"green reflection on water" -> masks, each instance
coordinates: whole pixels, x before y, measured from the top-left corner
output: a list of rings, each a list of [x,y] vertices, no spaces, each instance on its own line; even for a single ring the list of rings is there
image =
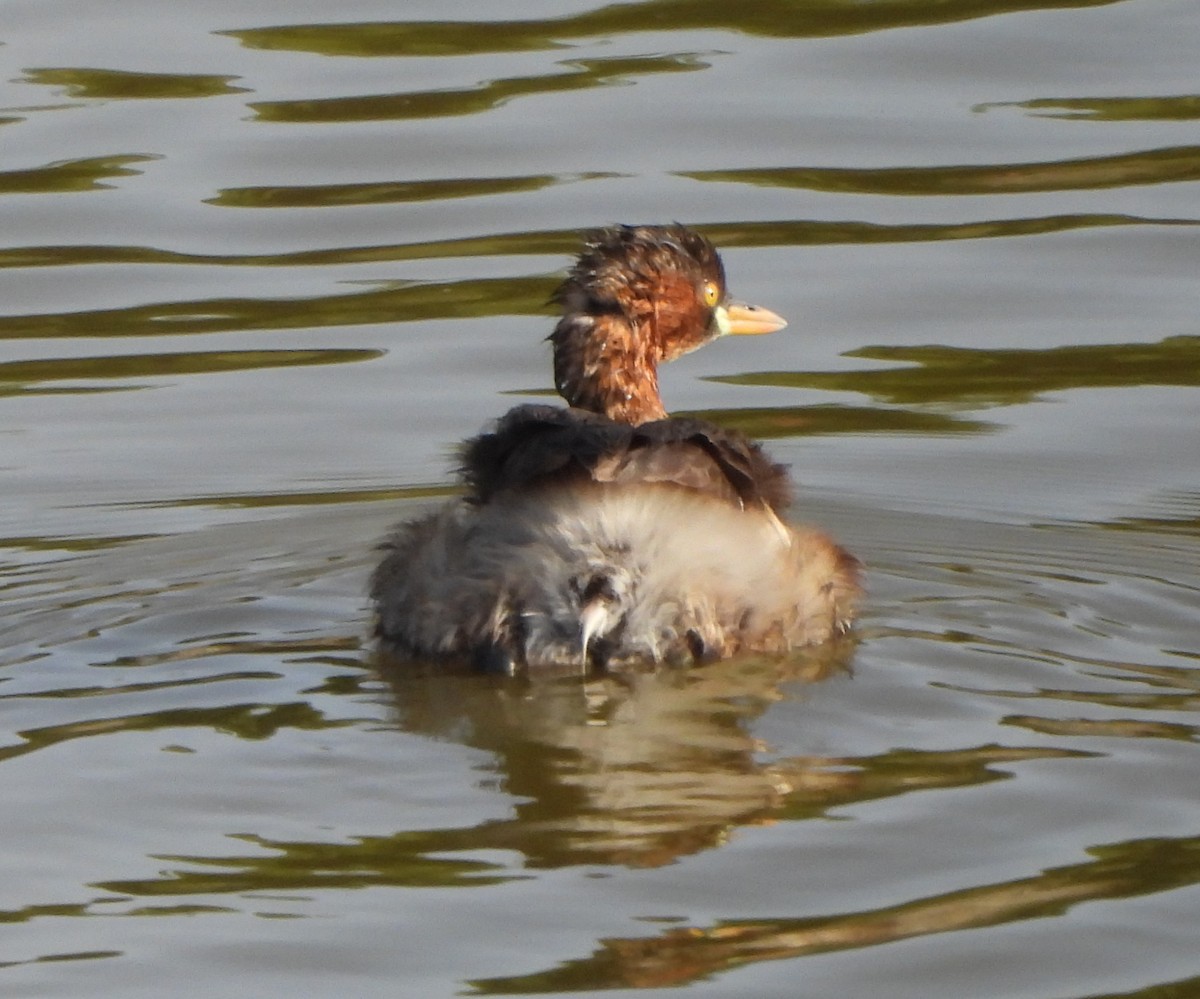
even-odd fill
[[[137,175],[142,171],[129,168],[131,164],[154,161],[162,157],[147,155],[115,155],[64,161],[26,170],[0,171],[0,194],[56,194],[103,189],[113,186],[103,183],[104,179]]]
[[[769,815],[796,820],[823,817],[833,808],[917,791],[976,785],[1010,777],[996,763],[1090,755],[1062,750],[989,746],[950,752],[894,751],[877,757],[784,759],[765,766],[752,762],[754,743],[739,727],[754,710],[717,700],[710,704],[711,714],[697,719],[694,700],[664,716],[655,706],[654,717],[673,726],[650,741],[616,721],[591,733],[584,722],[556,714],[529,734],[516,732],[500,747],[487,738],[466,740],[469,745],[485,745],[501,753],[505,785],[510,794],[525,798],[514,818],[488,821],[474,827],[419,830],[355,837],[344,843],[277,841],[253,835],[231,836],[274,853],[237,856],[173,856],[160,858],[217,870],[173,870],[155,878],[97,882],[94,887],[144,898],[305,889],[486,885],[527,875],[501,872],[501,865],[446,855],[491,850],[518,851],[532,868],[608,862],[653,867],[723,842],[730,824],[754,823]],[[628,755],[620,744],[636,736],[639,754]],[[442,693],[462,698],[460,687]],[[490,706],[505,710],[503,697]],[[780,799],[780,787],[794,788]]]
[[[1021,11],[1102,7],[1121,0],[874,0],[868,4],[858,0],[747,0],[733,5],[723,0],[646,0],[634,3],[617,3],[565,17],[506,21],[368,22],[345,24],[291,25],[224,31],[248,47],[310,52],[334,56],[442,56],[555,49],[574,39],[665,30],[722,30],[773,38],[820,37],[922,25],[936,25]]]
[[[518,232],[405,244],[391,244],[311,250],[286,253],[230,255],[195,254],[138,246],[72,245],[0,248],[0,268],[132,263],[155,264],[213,264],[227,266],[317,266],[427,259],[538,255],[572,255],[580,249],[581,233],[576,230],[550,230],[539,232]],[[1027,218],[987,220],[963,223],[886,225],[851,221],[827,222],[803,220],[715,223],[695,226],[721,246],[744,248],[841,244],[878,244],[1029,236],[1092,228],[1131,226],[1196,225],[1194,220],[1158,219],[1122,214],[1075,214]]]
[[[412,733],[482,749],[493,755],[495,779],[513,800],[512,814],[467,826],[349,837],[345,842],[282,841],[248,833],[232,837],[254,847],[239,856],[164,856],[182,865],[149,878],[97,881],[97,888],[140,897],[171,897],[297,889],[483,885],[524,875],[468,855],[495,849],[519,855],[526,867],[557,867],[593,863],[657,866],[724,842],[731,828],[782,817],[793,820],[821,818],[834,808],[924,790],[970,786],[1006,778],[1002,765],[1031,760],[1086,758],[1088,753],[1045,747],[982,746],[950,751],[896,750],[864,757],[790,757],[767,760],[746,725],[782,696],[781,685],[818,681],[843,672],[853,645],[845,644],[780,662],[752,658],[722,662],[702,671],[670,671],[591,681],[526,682],[493,677],[430,675],[389,667],[383,676],[394,685],[400,726]],[[283,726],[322,729],[337,725],[305,703],[162,712],[64,725],[26,734],[27,750],[69,738],[120,731],[206,725],[247,738],[264,738]],[[352,682],[345,692],[356,695],[362,690]]]
[[[251,740],[266,740],[282,729],[323,730],[355,724],[352,720],[342,719],[331,720],[309,703],[301,701],[287,704],[243,704],[210,708],[181,708],[147,713],[84,720],[19,732],[22,742],[0,748],[0,762],[71,740],[107,734],[152,731],[185,727],[201,727]],[[264,652],[272,643],[244,643],[248,647],[262,644]],[[182,655],[175,658],[197,658]]]
[[[888,225],[853,221],[818,222],[805,220],[718,223],[695,226],[721,247],[757,248],[771,246],[799,246],[845,244],[874,244],[941,241],[1032,236],[1094,228],[1149,225],[1190,226],[1200,223],[1192,220],[1158,219],[1127,215],[1091,213],[1008,219],[991,219],[965,223]]]
[[[61,903],[59,904],[48,904],[30,905],[16,910],[0,910],[0,924],[9,923],[20,923],[40,918],[82,916],[88,914],[88,905],[80,903]],[[38,958],[28,962],[12,961],[0,962],[0,967],[16,967],[23,963],[36,963]]]
[[[678,53],[673,55],[584,59],[560,63],[569,71],[533,76],[491,80],[473,87],[390,94],[271,102],[256,102],[249,105],[261,120],[279,123],[340,123],[354,121],[400,120],[423,118],[439,118],[480,113],[494,109],[517,97],[559,93],[588,88],[628,83],[635,77],[661,73],[696,71],[710,66],[695,53]]]
[[[975,110],[982,111],[1011,107],[1024,109],[1038,117],[1101,121],[1188,121],[1200,119],[1200,96],[1194,95],[1163,97],[1052,98],[1043,98],[1017,102],[996,102],[978,105]]]
[[[239,77],[229,76],[150,73],[91,68],[41,68],[27,70],[25,75],[19,82],[41,85],[64,87],[68,96],[87,99],[156,99],[199,98],[246,92],[246,88],[232,86],[231,81]]]
[[[1110,530],[1178,534],[1200,537],[1200,492],[1184,492],[1166,494],[1157,501],[1162,510],[1159,516],[1122,517],[1096,524]]]
[[[231,836],[273,854],[241,857],[191,857],[163,856],[155,859],[227,869],[223,871],[174,870],[160,879],[96,882],[93,887],[140,897],[179,896],[199,894],[376,887],[437,887],[484,886],[524,879],[530,875],[507,873],[500,864],[475,859],[426,856],[432,847],[426,833],[401,833],[391,836],[362,836],[347,844],[273,841],[252,835]]]
[[[998,689],[985,691],[957,685],[946,685],[946,689],[967,693],[985,694],[990,697],[1012,699],[1047,700],[1101,706],[1106,708],[1135,709],[1143,711],[1193,712],[1200,708],[1200,693],[1194,684],[1183,693],[1124,693],[1047,688],[1042,688],[1032,691]],[[1020,723],[1011,719],[1024,719],[1023,727],[1032,727],[1027,716],[1013,716],[1002,720],[1013,724]],[[1092,734],[1078,729],[1071,734]],[[1044,720],[1051,724],[1057,724],[1057,720]]]
[[[1095,754],[1073,750],[986,745],[962,750],[930,751],[895,749],[870,757],[823,758],[818,761],[783,761],[774,766],[781,774],[800,770],[799,763],[811,768],[788,797],[780,818],[807,819],[826,815],[833,809],[913,792],[975,786],[1011,778],[1014,774],[996,765],[1054,758],[1085,758]]]
[[[539,233],[510,233],[408,244],[390,244],[301,251],[277,254],[251,254],[237,255],[191,254],[148,247],[95,245],[54,245],[0,249],[0,267],[70,266],[124,263],[164,264],[214,264],[228,266],[317,266],[391,261],[507,255],[528,255],[569,254],[579,251],[580,234],[572,229]]]
[[[63,551],[77,553],[106,550],[121,547],[136,542],[151,539],[162,536],[157,534],[133,534],[129,535],[69,537],[57,536],[14,536],[0,537],[0,547],[35,552]]]
[[[1032,689],[979,688],[957,684],[944,684],[945,689],[996,699],[1057,702],[1100,706],[1106,709],[1136,709],[1143,712],[1191,713],[1200,708],[1200,668],[1107,660],[1072,655],[1061,651],[1054,653],[1053,660],[1083,667],[1085,672],[1116,682],[1137,686],[1136,692],[1123,689],[1076,689],[1039,687]],[[1008,715],[1001,718],[1001,723],[1050,734],[1091,737],[1150,738],[1196,741],[1200,727],[1145,718],[1111,718],[1097,719],[1048,717],[1033,715]],[[1162,650],[1186,658],[1199,658],[1199,652]],[[1181,579],[1176,585],[1186,586]]]
[[[0,701],[28,699],[69,700],[116,696],[154,691],[243,681],[266,680],[279,680],[282,674],[270,671],[247,671],[214,673],[199,677],[99,686],[73,687],[8,695],[0,694]],[[96,665],[120,667],[143,664],[139,662],[116,662]],[[158,656],[154,658],[160,663],[185,657]],[[192,752],[187,747],[175,746],[173,752]],[[250,643],[228,643],[231,654],[237,645],[246,645]],[[205,651],[204,656],[214,655],[223,653]],[[265,650],[251,650],[261,652]]]
[[[694,982],[746,964],[850,950],[934,934],[1002,925],[1018,921],[1061,916],[1083,902],[1132,898],[1200,884],[1200,837],[1133,840],[1090,848],[1093,859],[1084,863],[1049,869],[1031,877],[961,890],[876,909],[816,917],[720,921],[711,926],[674,927],[657,936],[604,939],[594,955],[528,975],[471,981],[477,995],[589,991],[601,988],[640,988],[674,986]]]
[[[872,168],[789,167],[785,168],[688,171],[679,174],[700,181],[738,183],[777,188],[793,188],[839,193],[914,196],[985,195],[1096,189],[1200,180],[1200,146],[1177,146],[1116,155],[1069,160],[1024,163]]]
[[[345,363],[370,360],[383,356],[384,351],[368,349],[280,349],[276,350],[161,353],[96,357],[28,360],[0,363],[0,395],[37,393],[44,382],[67,380],[141,378]]]
[[[116,309],[0,318],[0,339],[78,337],[187,335],[235,330],[265,330],[393,323],[450,318],[473,318],[498,315],[550,315],[549,297],[559,279],[554,274],[538,277],[468,280],[439,283],[399,283],[371,291],[310,298],[258,299],[234,298],[160,303]]]
[[[127,952],[119,950],[92,950],[86,951],[65,952],[41,955],[28,960],[0,962],[0,968],[10,968],[28,965],[105,959],[125,956]],[[35,906],[18,912],[30,914],[22,918],[13,918],[14,914],[0,912],[0,922],[16,922],[36,916],[47,915],[53,916],[75,914],[67,910],[72,907],[60,906]]]
[[[878,400],[899,404],[986,405],[1013,405],[1032,401],[1046,393],[1075,389],[1153,386],[1200,387],[1200,336],[1175,336],[1154,343],[1065,346],[1045,349],[981,349],[935,346],[894,347],[874,346],[848,352],[845,356],[900,362],[906,366],[839,372],[766,372],[720,377],[713,380],[737,384],[811,388],[864,393]]]
[[[418,202],[530,192],[572,181],[616,177],[611,173],[584,173],[567,175],[536,175],[491,178],[484,177],[328,185],[255,187],[227,189],[205,203],[229,207],[249,208],[304,207],[335,207]]]
[[[1140,719],[1099,719],[1077,718],[1063,719],[1034,716],[1010,715],[1002,719],[1000,723],[1019,727],[1042,734],[1057,736],[1064,735],[1093,738],[1165,739],[1175,741],[1193,742],[1200,741],[1200,727],[1176,723],[1147,721]],[[1194,704],[1174,706],[1195,708]]]

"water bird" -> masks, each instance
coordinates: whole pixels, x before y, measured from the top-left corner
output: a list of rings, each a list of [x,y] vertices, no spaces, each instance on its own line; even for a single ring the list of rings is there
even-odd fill
[[[721,336],[772,333],[787,323],[768,309],[730,301],[722,261],[711,241],[682,225],[615,225],[593,232],[553,298],[563,310],[551,337],[556,388],[571,408],[540,404],[519,405],[461,448],[464,494],[432,513],[395,528],[369,586],[381,645],[409,659],[463,662],[485,671],[608,670],[644,665],[697,663],[747,651],[776,654],[829,640],[849,630],[860,590],[858,561],[821,531],[783,521],[792,493],[788,472],[745,435],[703,420],[668,416],[659,392],[657,367]]]

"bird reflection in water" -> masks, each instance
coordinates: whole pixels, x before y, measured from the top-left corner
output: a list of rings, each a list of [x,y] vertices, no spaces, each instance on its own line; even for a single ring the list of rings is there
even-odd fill
[[[516,852],[528,867],[552,867],[590,863],[653,867],[722,844],[737,826],[770,822],[791,794],[822,796],[819,788],[856,782],[858,777],[822,759],[762,760],[764,747],[749,729],[754,720],[783,697],[803,697],[806,684],[846,675],[853,639],[845,638],[785,658],[743,656],[695,670],[628,671],[586,680],[448,676],[442,670],[380,669],[392,687],[401,729],[487,751],[494,760],[485,767],[514,800],[511,816],[451,833],[438,849],[508,849]]]

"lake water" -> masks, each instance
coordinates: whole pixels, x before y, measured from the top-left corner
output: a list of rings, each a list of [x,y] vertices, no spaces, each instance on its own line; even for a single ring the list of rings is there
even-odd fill
[[[840,0],[457,3],[7,0],[0,8],[0,837],[0,992],[15,996],[428,996],[662,991],[699,996],[1142,997],[1200,995],[1200,89],[1200,6],[1193,0]],[[610,221],[693,223],[722,246],[734,293],[790,317],[781,335],[715,344],[664,371],[666,405],[757,434],[800,482],[795,518],[823,525],[867,562],[869,593],[855,641],[781,663],[739,660],[679,674],[533,684],[396,670],[373,655],[364,582],[386,527],[452,492],[452,446],[529,393],[550,396],[548,296],[587,228]]]

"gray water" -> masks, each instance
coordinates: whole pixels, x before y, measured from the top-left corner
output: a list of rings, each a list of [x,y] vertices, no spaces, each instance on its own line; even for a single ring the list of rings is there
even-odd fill
[[[0,815],[0,990],[15,996],[429,996],[665,990],[712,996],[1171,997],[1200,994],[1200,332],[1197,257],[1200,217],[1200,9],[1193,0],[688,2],[503,4],[6,1],[0,8]],[[610,221],[693,223],[722,246],[734,293],[790,317],[785,333],[709,347],[663,371],[667,404],[759,435],[801,484],[795,518],[824,526],[868,563],[869,596],[855,641],[779,663],[750,659],[650,677],[528,684],[396,670],[373,655],[364,582],[383,531],[452,493],[452,446],[529,393],[550,396],[547,298],[587,228]]]

